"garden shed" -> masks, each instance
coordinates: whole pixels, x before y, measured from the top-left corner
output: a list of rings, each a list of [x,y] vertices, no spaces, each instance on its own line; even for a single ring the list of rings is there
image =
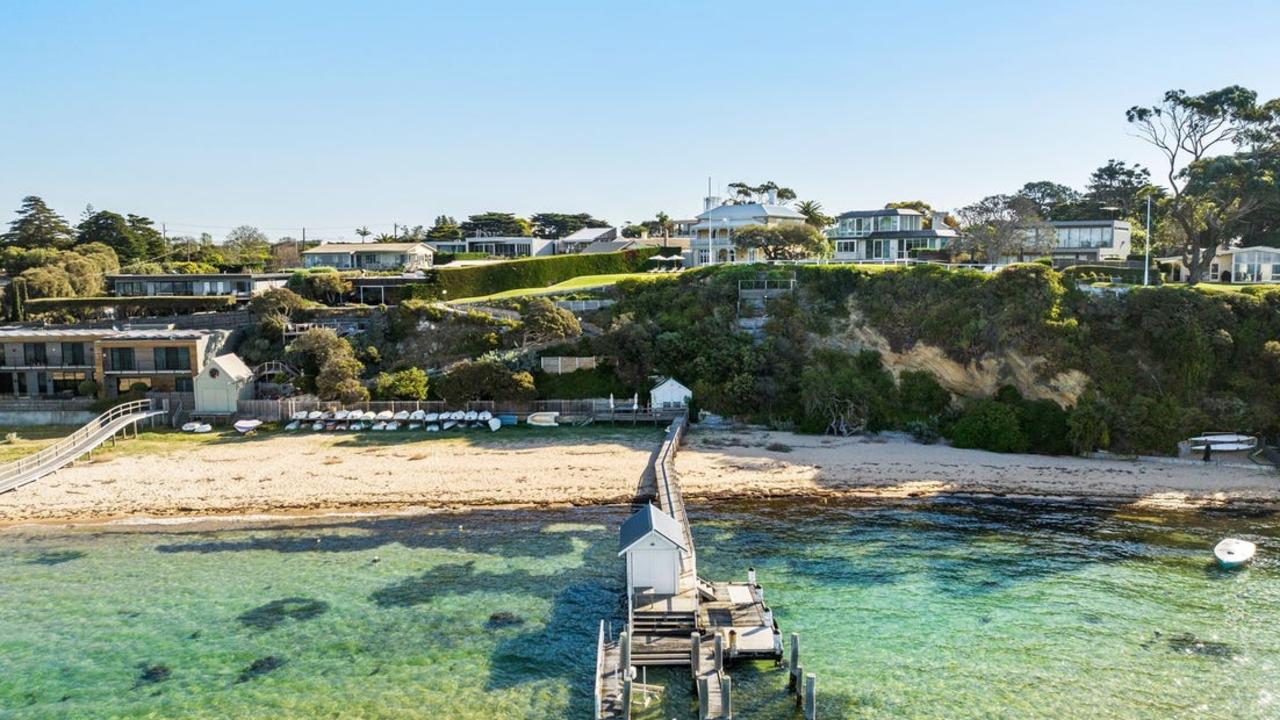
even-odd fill
[[[230,353],[214,357],[194,379],[194,395],[195,413],[212,415],[233,414],[237,411],[238,401],[242,399],[251,399],[253,391],[253,372],[236,354]]]

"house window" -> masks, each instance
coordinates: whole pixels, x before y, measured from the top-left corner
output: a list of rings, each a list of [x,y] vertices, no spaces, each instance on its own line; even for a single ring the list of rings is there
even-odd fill
[[[61,350],[62,364],[65,366],[75,366],[86,365],[84,347],[83,343],[61,343]]]
[[[1210,279],[1215,281],[1219,279],[1219,267],[1218,263],[1212,263],[1210,267]]]
[[[60,394],[64,393],[75,394],[78,390],[79,384],[88,378],[85,372],[52,372],[50,374],[52,390],[55,394]]]
[[[190,370],[190,350],[186,347],[159,347],[154,349],[155,370]]]
[[[1271,266],[1271,273],[1270,278],[1273,280],[1280,280],[1280,263],[1273,263]]]
[[[710,259],[709,251],[701,249],[698,252],[698,256],[697,263],[700,265],[704,265],[709,263]]]
[[[116,370],[135,370],[135,357],[133,348],[109,348],[108,353],[109,369]]]
[[[23,343],[24,364],[30,366],[42,366],[47,364],[47,347],[45,343]]]
[[[856,254],[857,245],[857,241],[840,241],[836,243],[836,250],[838,253],[851,254]]]
[[[193,392],[193,378],[186,376],[179,376],[174,379],[175,392]]]

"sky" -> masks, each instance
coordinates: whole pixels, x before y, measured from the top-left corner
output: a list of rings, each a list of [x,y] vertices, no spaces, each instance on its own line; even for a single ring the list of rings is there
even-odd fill
[[[1132,105],[1155,103],[1168,88],[1198,92],[1239,83],[1267,98],[1280,97],[1280,58],[1272,31],[1280,25],[1280,3],[1259,1],[895,2],[498,2],[89,2],[12,0],[0,14],[0,218],[9,219],[24,196],[37,194],[74,223],[85,206],[150,216],[172,235],[223,234],[235,225],[253,224],[273,236],[355,240],[355,227],[389,232],[394,224],[429,225],[438,214],[587,212],[616,224],[647,219],[661,210],[678,219],[698,213],[708,184],[775,181],[835,213],[917,198],[948,209],[1043,178],[1082,188],[1090,172],[1111,157],[1155,166],[1160,159],[1127,129],[1123,112]]]

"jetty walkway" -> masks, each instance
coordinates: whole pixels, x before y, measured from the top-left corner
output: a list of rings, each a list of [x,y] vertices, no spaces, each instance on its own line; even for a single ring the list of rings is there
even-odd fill
[[[0,466],[0,494],[35,481],[71,463],[121,434],[126,434],[132,428],[136,436],[138,424],[155,417],[166,414],[164,410],[154,409],[151,399],[144,399],[120,404],[103,413],[69,435],[33,454]]]
[[[753,570],[748,570],[746,581],[712,582],[698,576],[694,540],[673,462],[688,422],[683,415],[673,421],[641,480],[641,509],[623,526],[620,554],[627,554],[627,626],[613,638],[608,637],[602,622],[597,651],[595,718],[629,718],[633,692],[652,693],[658,689],[636,684],[634,667],[677,666],[689,668],[698,693],[701,719],[731,718],[731,681],[726,664],[738,659],[782,659],[783,651],[781,636]],[[650,569],[639,570],[640,564],[653,562],[650,558],[632,557],[632,553],[661,552],[663,539],[678,558],[671,567],[675,582],[662,590],[648,585]]]

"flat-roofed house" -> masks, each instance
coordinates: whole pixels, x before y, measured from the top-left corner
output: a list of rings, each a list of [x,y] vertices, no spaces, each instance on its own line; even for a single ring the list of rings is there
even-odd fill
[[[434,251],[427,243],[328,243],[302,251],[304,267],[332,267],[340,270],[359,269],[374,271],[400,271],[411,272],[432,267]]]
[[[119,297],[170,296],[219,296],[234,295],[238,301],[247,301],[256,295],[269,289],[285,287],[290,277],[290,273],[237,273],[215,274],[120,274],[107,274],[106,279],[110,294]]]
[[[958,238],[958,233],[943,222],[946,213],[935,213],[931,227],[925,227],[925,216],[918,211],[907,208],[887,208],[872,210],[856,210],[840,214],[832,227],[826,231],[834,246],[834,258],[838,260],[870,260],[893,261],[910,259],[915,250],[942,250]]]
[[[578,253],[591,244],[616,240],[618,236],[617,228],[612,227],[594,227],[580,229],[555,241],[555,253],[560,254]]]
[[[1280,248],[1265,246],[1250,246],[1233,248],[1219,248],[1211,261],[1203,279],[1212,282],[1239,284],[1260,283],[1269,284],[1280,283]],[[1158,258],[1160,262],[1169,267],[1169,280],[1177,282],[1189,281],[1189,273],[1180,256]]]
[[[226,333],[196,330],[150,329],[116,331],[98,340],[95,349],[95,369],[101,379],[101,394],[108,397],[126,393],[136,384],[143,384],[150,390],[166,392],[193,392],[195,378],[225,339]]]
[[[72,397],[78,394],[79,385],[86,380],[96,380],[100,377],[95,368],[95,345],[100,339],[117,331],[111,330],[19,328],[0,329],[0,397]]]

